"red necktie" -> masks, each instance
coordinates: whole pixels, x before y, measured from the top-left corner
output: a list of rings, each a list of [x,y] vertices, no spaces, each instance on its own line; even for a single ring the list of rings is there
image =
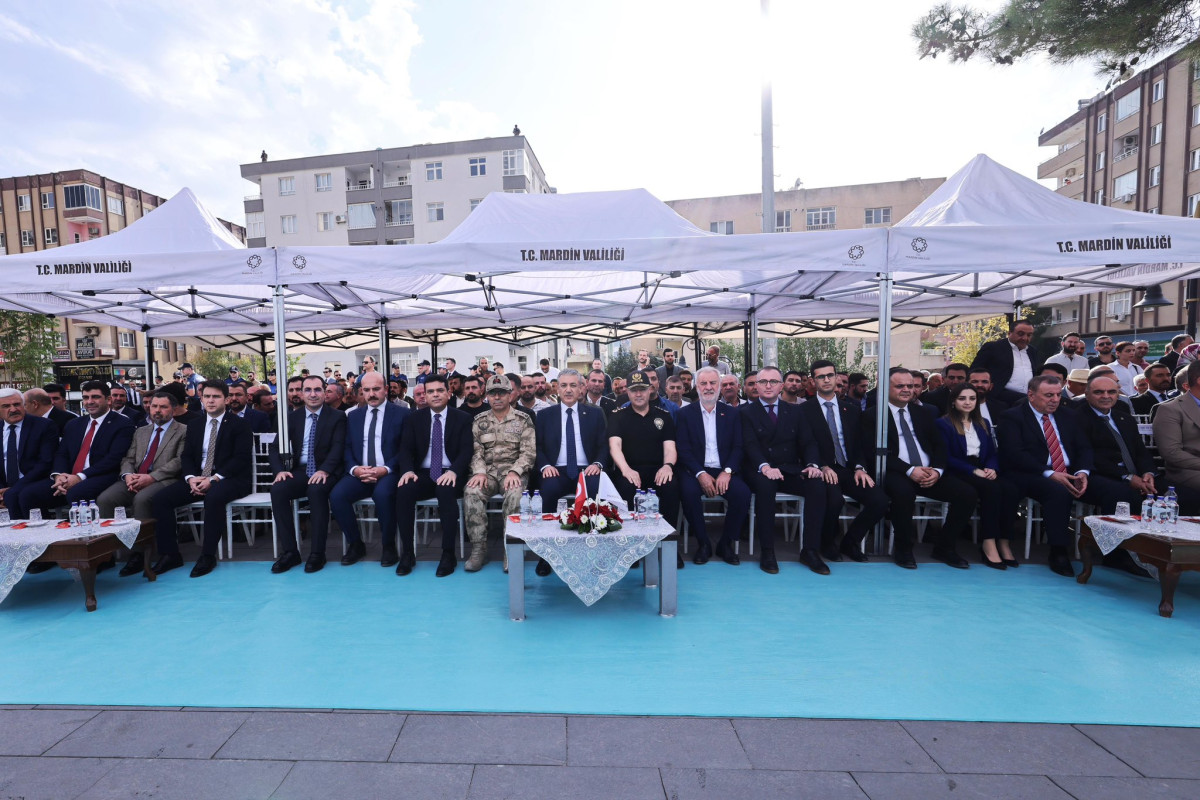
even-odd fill
[[[77,474],[83,472],[87,461],[91,445],[97,426],[97,422],[93,419],[86,434],[79,452],[73,466],[72,473]]]
[[[1055,473],[1066,473],[1066,465],[1061,446],[1048,414],[1042,414],[1042,425],[1044,434],[1048,445],[1052,468]]]
[[[158,448],[162,429],[161,427],[157,427],[152,441],[145,457],[141,465],[137,471],[141,474],[149,474],[152,464]]]

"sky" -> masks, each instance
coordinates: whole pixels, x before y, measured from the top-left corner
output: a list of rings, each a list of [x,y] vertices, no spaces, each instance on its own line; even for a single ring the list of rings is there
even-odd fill
[[[1054,151],[1037,147],[1038,133],[1074,113],[1077,101],[1102,91],[1106,80],[1088,63],[1063,68],[1038,61],[1006,67],[918,59],[910,28],[934,0],[896,0],[838,4],[773,0],[770,19],[763,25],[759,0],[510,0],[441,0],[437,2],[292,0],[263,3],[208,0],[202,3],[51,0],[0,7],[0,177],[84,168],[166,198],[187,185],[219,216],[242,224],[242,197],[257,191],[238,171],[265,149],[271,160],[509,134],[516,123],[560,193],[644,187],[662,200],[758,192],[761,188],[760,87],[763,73],[772,76],[775,189],[789,189],[798,178],[807,188],[950,175],[980,152],[1030,177]]]

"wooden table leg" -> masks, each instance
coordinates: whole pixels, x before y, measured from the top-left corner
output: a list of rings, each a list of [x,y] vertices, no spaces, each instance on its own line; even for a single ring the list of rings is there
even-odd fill
[[[1177,564],[1166,564],[1159,567],[1159,573],[1162,598],[1159,607],[1160,616],[1170,618],[1173,614],[1173,597],[1183,569]]]
[[[97,602],[95,594],[95,587],[96,573],[95,568],[89,564],[87,565],[78,567],[85,591],[85,605],[88,612],[94,612],[97,608]]]

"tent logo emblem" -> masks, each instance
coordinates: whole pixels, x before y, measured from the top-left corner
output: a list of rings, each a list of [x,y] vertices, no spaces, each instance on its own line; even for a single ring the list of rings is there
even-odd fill
[[[922,253],[926,251],[928,244],[924,238],[918,237],[912,240],[911,246],[914,251],[918,253]]]
[[[247,265],[252,269],[257,269],[261,266],[262,262],[261,256],[257,255],[251,255],[247,260]]]
[[[859,245],[853,245],[848,251],[849,258],[853,260],[858,260],[864,255],[865,251],[863,247]]]
[[[305,257],[301,255],[297,255],[292,259],[292,263],[295,268],[302,270],[306,268],[307,262]]]

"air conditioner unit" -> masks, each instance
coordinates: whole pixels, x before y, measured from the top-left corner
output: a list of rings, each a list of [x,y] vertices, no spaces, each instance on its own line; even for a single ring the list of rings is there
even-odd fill
[[[101,232],[99,227],[89,226],[88,231],[89,235],[94,236],[98,236]]]
[[[1071,178],[1075,176],[1077,172],[1076,168],[1072,167],[1065,170],[1065,175],[1067,178]]]
[[[1135,195],[1131,193],[1125,194],[1114,198],[1114,202],[1125,203],[1131,203],[1134,199]]]
[[[1124,322],[1128,315],[1126,314],[1115,314],[1113,317],[1114,321],[1119,322]]]
[[[1127,149],[1137,146],[1139,139],[1137,134],[1123,136],[1123,146]]]
[[[335,219],[336,223],[343,224],[347,222],[347,218],[346,215],[336,215]]]
[[[91,336],[98,335],[100,331],[99,327],[92,326],[88,326],[84,328],[85,334]]]

